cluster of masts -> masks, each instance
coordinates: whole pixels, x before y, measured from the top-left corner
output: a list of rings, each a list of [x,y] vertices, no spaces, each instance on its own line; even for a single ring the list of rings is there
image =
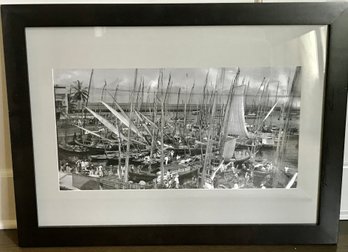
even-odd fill
[[[184,102],[183,115],[183,120],[179,120],[179,108],[181,89],[177,92],[177,109],[171,117],[168,107],[169,96],[172,95],[173,82],[170,73],[167,83],[164,83],[164,74],[161,70],[158,78],[157,89],[153,92],[153,101],[143,99],[145,86],[144,79],[138,85],[138,71],[136,68],[133,87],[129,96],[128,114],[117,101],[117,87],[113,96],[107,89],[106,93],[112,97],[113,101],[112,105],[103,102],[104,88],[100,103],[110,112],[108,117],[104,116],[88,107],[88,99],[83,110],[94,116],[110,135],[88,127],[85,122],[74,125],[86,134],[92,136],[107,145],[116,147],[116,151],[119,170],[124,163],[123,170],[117,173],[126,184],[129,180],[130,168],[135,159],[136,153],[147,153],[143,155],[139,155],[142,163],[149,163],[149,170],[143,173],[151,174],[151,165],[159,164],[158,176],[155,180],[159,184],[163,186],[170,170],[167,166],[169,154],[172,161],[174,154],[180,157],[178,153],[184,153],[182,157],[176,164],[192,156],[196,159],[192,166],[199,164],[197,171],[200,186],[204,187],[207,183],[212,183],[212,174],[214,174],[213,179],[218,171],[230,166],[230,163],[236,161],[235,151],[238,146],[248,146],[249,158],[253,158],[258,149],[260,142],[258,134],[263,124],[277,106],[278,100],[266,114],[265,106],[260,102],[266,93],[268,84],[263,79],[260,89],[260,99],[253,133],[247,131],[244,112],[245,104],[244,96],[246,91],[245,86],[238,86],[240,72],[239,68],[231,83],[226,103],[221,105],[221,95],[217,87],[224,84],[224,68],[212,90],[208,90],[209,71],[206,76],[200,104],[196,106],[194,116],[191,104],[195,83],[193,83],[188,99]],[[277,149],[278,156],[275,160],[275,164],[284,155],[284,151],[289,123],[285,122],[283,129],[279,131]],[[292,106],[292,97],[290,96],[287,104],[284,108],[282,113],[289,114]],[[145,103],[147,111],[141,108]],[[245,143],[251,139],[251,145]],[[94,72],[92,70],[90,83]],[[296,80],[297,70],[293,83]]]

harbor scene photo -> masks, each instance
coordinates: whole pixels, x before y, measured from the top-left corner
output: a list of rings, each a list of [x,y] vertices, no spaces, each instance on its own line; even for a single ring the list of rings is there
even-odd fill
[[[234,190],[239,189],[272,189],[276,188],[289,189],[297,187],[298,171],[298,153],[299,143],[301,87],[298,80],[301,73],[301,66],[269,67],[236,67],[225,68],[178,68],[86,69],[54,69],[53,76],[57,136],[58,170],[60,190],[184,189]]]

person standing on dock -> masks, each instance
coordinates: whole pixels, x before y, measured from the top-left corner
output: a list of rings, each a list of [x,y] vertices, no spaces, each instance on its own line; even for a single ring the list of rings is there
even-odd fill
[[[175,184],[175,188],[178,189],[179,189],[179,176],[180,175],[176,174],[174,180]]]

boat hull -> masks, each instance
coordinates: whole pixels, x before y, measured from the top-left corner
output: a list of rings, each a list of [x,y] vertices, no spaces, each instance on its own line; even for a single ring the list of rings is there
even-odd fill
[[[132,172],[128,172],[128,176],[131,181],[138,183],[141,181],[149,182],[158,177],[156,174],[148,173],[139,172],[141,173]]]

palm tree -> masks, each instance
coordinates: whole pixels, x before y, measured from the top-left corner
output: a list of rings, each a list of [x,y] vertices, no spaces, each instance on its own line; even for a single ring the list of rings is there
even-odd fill
[[[75,84],[75,86],[72,86],[72,100],[77,101],[79,105],[78,107],[81,112],[82,110],[82,104],[88,100],[88,96],[89,96],[87,87],[83,87],[82,85],[83,85],[82,81],[78,80],[74,82]]]

